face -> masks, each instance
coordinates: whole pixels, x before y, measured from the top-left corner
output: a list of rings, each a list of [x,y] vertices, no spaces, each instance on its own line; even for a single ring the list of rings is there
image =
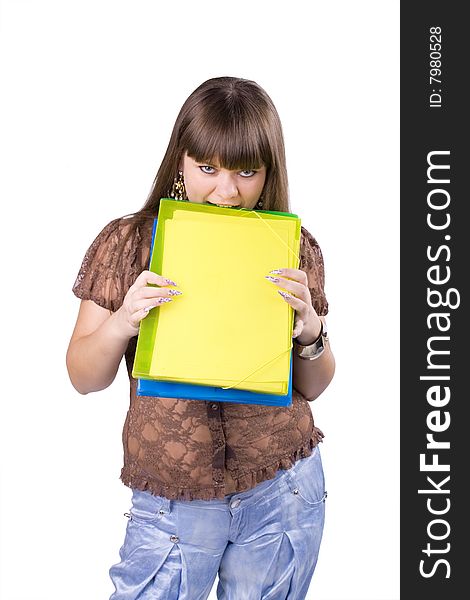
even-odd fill
[[[266,177],[266,167],[250,170],[229,170],[221,167],[216,163],[199,163],[185,153],[180,170],[183,172],[186,193],[189,201],[197,203],[206,203],[228,207],[234,207],[250,209],[254,209],[262,192]]]

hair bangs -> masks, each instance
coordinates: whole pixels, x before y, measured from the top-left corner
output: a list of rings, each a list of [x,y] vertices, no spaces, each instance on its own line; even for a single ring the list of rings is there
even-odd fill
[[[182,144],[189,156],[198,162],[212,164],[216,163],[220,167],[232,170],[258,169],[264,166],[269,167],[272,162],[271,152],[266,135],[261,127],[261,123],[247,117],[243,123],[243,118],[215,119],[201,114],[201,118],[191,121],[186,130]]]

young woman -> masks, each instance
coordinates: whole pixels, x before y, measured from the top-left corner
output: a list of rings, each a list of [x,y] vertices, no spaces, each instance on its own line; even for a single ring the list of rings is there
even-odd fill
[[[195,600],[207,598],[218,573],[218,599],[304,599],[316,564],[323,529],[326,492],[318,444],[324,436],[314,423],[309,404],[329,385],[334,373],[334,360],[326,334],[325,317],[328,307],[324,292],[324,269],[321,251],[313,236],[302,226],[299,270],[280,266],[267,276],[282,299],[295,309],[292,405],[284,407],[136,396],[136,380],[131,377],[139,325],[151,309],[164,310],[167,302],[178,301],[178,283],[147,270],[153,221],[163,197],[237,208],[289,212],[287,173],[281,123],[270,97],[253,81],[223,76],[205,81],[185,101],[175,123],[169,144],[144,207],[134,214],[113,220],[102,230],[87,251],[72,291],[82,300],[67,354],[67,367],[73,385],[82,395],[108,387],[114,379],[124,354],[130,379],[130,407],[123,428],[124,462],[120,479],[133,490],[129,520],[119,562],[109,570],[115,589],[111,600],[138,599]],[[184,340],[181,340],[181,356],[184,361]],[[263,332],[259,331],[259,343],[263,344]]]

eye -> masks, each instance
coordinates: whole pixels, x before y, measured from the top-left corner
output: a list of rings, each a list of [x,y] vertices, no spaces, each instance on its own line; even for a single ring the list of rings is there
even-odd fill
[[[200,170],[204,173],[208,174],[212,174],[215,172],[215,168],[208,165],[201,165],[203,166],[199,166]]]
[[[241,176],[245,178],[251,177],[256,174],[256,171],[254,170],[244,170],[239,173],[240,175]]]

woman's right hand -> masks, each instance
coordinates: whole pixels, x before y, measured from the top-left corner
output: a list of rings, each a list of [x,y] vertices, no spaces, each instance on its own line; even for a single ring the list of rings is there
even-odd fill
[[[165,303],[171,302],[173,296],[181,295],[182,292],[172,289],[166,286],[178,286],[175,282],[162,276],[145,269],[139,274],[134,283],[129,289],[124,298],[122,306],[117,310],[115,314],[120,327],[124,335],[132,337],[138,334],[141,320],[147,316],[152,308],[160,306]],[[148,284],[156,284],[158,287],[149,286]]]

